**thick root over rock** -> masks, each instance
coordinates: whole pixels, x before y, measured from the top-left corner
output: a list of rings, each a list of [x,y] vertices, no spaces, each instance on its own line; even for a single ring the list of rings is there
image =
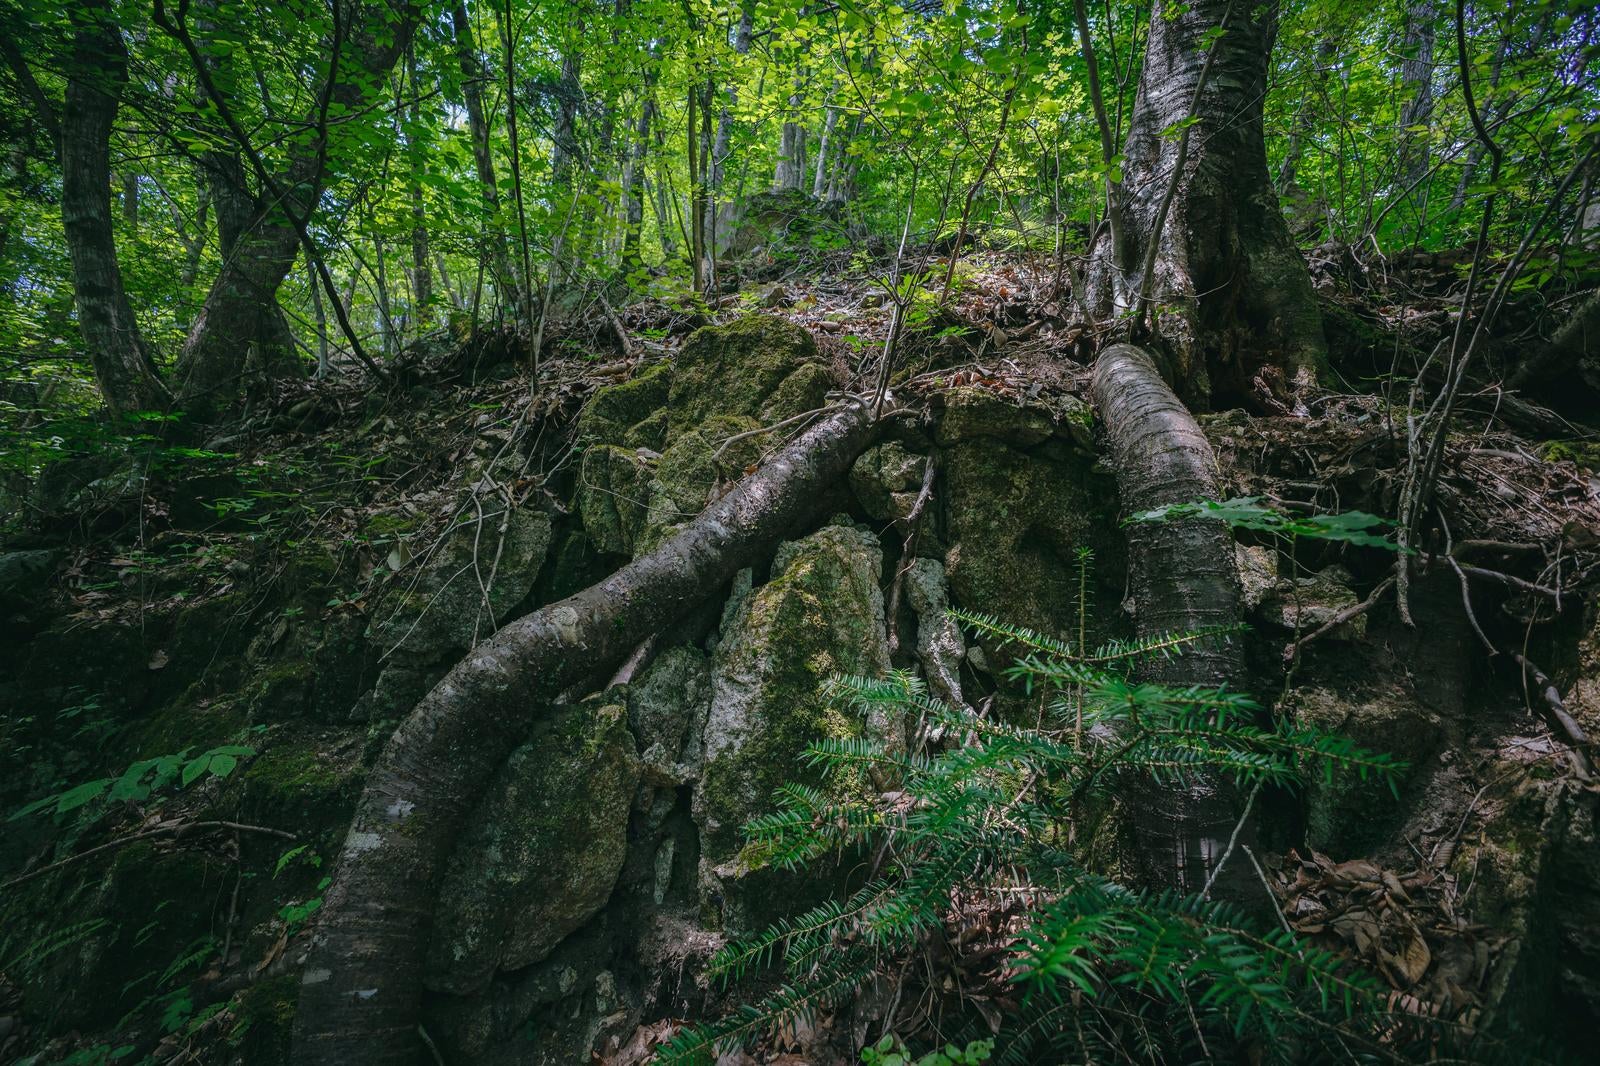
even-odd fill
[[[1096,360],[1092,388],[1104,425],[1124,511],[1133,514],[1170,504],[1217,498],[1217,464],[1212,448],[1188,409],[1162,378],[1149,354],[1136,346],[1119,344],[1108,347]],[[1237,625],[1243,616],[1231,533],[1223,524],[1202,518],[1132,523],[1128,529],[1130,596],[1139,636],[1155,636]],[[1196,781],[1175,795],[1137,799],[1134,832],[1145,876],[1198,891],[1228,838],[1232,820],[1231,803],[1210,784]],[[1237,679],[1242,671],[1242,655],[1237,641],[1206,640],[1181,656],[1156,660],[1149,670],[1152,679],[1175,685],[1220,685]]]
[[[601,682],[636,646],[715,592],[741,568],[753,565],[814,512],[826,486],[843,478],[854,460],[875,437],[877,425],[865,405],[851,404],[824,418],[662,545],[594,586],[504,626],[452,669],[399,726],[369,778],[345,843],[304,973],[295,1033],[294,1062],[305,1064],[410,1063],[418,1054],[417,1024],[431,920],[443,866],[494,773],[560,692]]]

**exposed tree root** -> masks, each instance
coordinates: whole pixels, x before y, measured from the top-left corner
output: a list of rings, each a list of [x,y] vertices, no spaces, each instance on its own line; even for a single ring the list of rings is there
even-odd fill
[[[1104,425],[1124,511],[1131,514],[1170,504],[1218,497],[1217,463],[1212,448],[1186,407],[1160,375],[1148,353],[1138,347],[1118,343],[1105,349],[1095,364],[1092,391]],[[1149,636],[1239,624],[1242,612],[1232,538],[1226,526],[1204,518],[1133,524],[1128,530],[1131,599],[1138,634]],[[1233,823],[1226,798],[1200,782],[1176,795],[1138,804],[1135,830],[1146,875],[1195,891],[1207,881],[1207,869],[1220,855]],[[1237,679],[1243,667],[1238,643],[1219,639],[1188,650],[1183,656],[1157,660],[1149,672],[1166,683],[1217,685]]]
[[[466,820],[492,776],[559,692],[583,684],[598,685],[645,640],[717,590],[741,568],[754,564],[812,513],[826,486],[840,478],[875,435],[877,425],[864,404],[853,401],[820,421],[662,546],[588,589],[506,625],[453,668],[399,726],[370,776],[353,819],[305,969],[295,1029],[294,1061],[301,1064],[404,1063],[416,1060],[423,970],[438,879]]]

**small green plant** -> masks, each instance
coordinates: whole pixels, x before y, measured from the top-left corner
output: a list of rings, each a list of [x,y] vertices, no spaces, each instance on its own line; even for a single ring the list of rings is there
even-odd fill
[[[861,1056],[863,1066],[978,1066],[989,1061],[993,1047],[992,1041],[982,1040],[971,1041],[962,1049],[952,1044],[918,1057],[908,1050],[903,1042],[893,1034],[885,1035],[877,1044],[862,1049]]]
[[[811,745],[804,758],[827,782],[847,780],[867,766],[900,782],[881,796],[794,782],[777,790],[778,810],[747,823],[745,860],[785,870],[799,870],[832,853],[872,855],[876,876],[847,899],[833,900],[728,945],[711,960],[710,974],[729,984],[773,967],[785,978],[776,990],[721,1019],[680,1033],[660,1052],[663,1063],[700,1063],[777,1025],[840,1005],[876,976],[930,967],[928,945],[952,943],[946,933],[991,914],[1005,917],[991,936],[972,939],[964,949],[989,959],[990,998],[1014,999],[995,1038],[1001,1063],[1127,1058],[1130,1038],[1143,1049],[1136,1062],[1190,1055],[1194,1038],[1209,1049],[1282,1048],[1278,1061],[1304,1061],[1333,1040],[1362,1040],[1357,1014],[1377,990],[1371,979],[1276,927],[1261,930],[1235,906],[1172,892],[1135,890],[1103,872],[1108,814],[1140,779],[1178,786],[1204,774],[1293,789],[1311,767],[1393,780],[1403,764],[1334,735],[1284,722],[1264,724],[1262,708],[1242,694],[1219,689],[1168,687],[1134,680],[1131,669],[1142,660],[1180,654],[1202,640],[1233,639],[1232,629],[1115,642],[1094,648],[1051,638],[988,617],[954,612],[968,628],[1012,654],[1009,678],[1044,699],[1038,725],[1018,725],[931,698],[919,678],[899,671],[883,678],[837,677],[828,685],[831,697],[870,718],[920,719],[943,728],[949,744],[937,752],[900,752],[866,738],[828,738]],[[917,1062],[893,1043],[870,1049],[880,1062]]]
[[[1222,522],[1233,528],[1265,533],[1289,540],[1297,538],[1344,542],[1361,546],[1400,550],[1396,544],[1376,531],[1394,526],[1391,521],[1360,511],[1315,515],[1293,515],[1263,504],[1260,497],[1243,497],[1222,501],[1201,501],[1167,505],[1131,515],[1126,522],[1158,522],[1195,517]]]
[[[131,763],[120,775],[87,781],[60,792],[37,799],[11,813],[7,820],[11,821],[46,812],[59,816],[84,808],[97,811],[100,806],[118,803],[142,803],[176,783],[178,788],[186,789],[198,781],[212,778],[225,779],[233,773],[240,761],[255,756],[255,749],[244,745],[223,745],[192,756],[192,749]]]
[[[288,904],[282,907],[279,912],[279,918],[285,922],[287,932],[291,934],[318,912],[323,904],[323,894],[332,882],[331,878],[325,877],[319,880],[315,890],[317,894],[309,899]]]

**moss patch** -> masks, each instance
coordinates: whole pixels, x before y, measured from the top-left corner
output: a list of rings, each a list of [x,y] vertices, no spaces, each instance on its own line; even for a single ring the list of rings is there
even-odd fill
[[[672,364],[663,362],[652,365],[628,380],[598,389],[585,406],[579,417],[578,434],[582,442],[617,442],[622,440],[627,430],[648,417],[666,403],[673,376]]]
[[[671,435],[693,428],[713,415],[726,414],[756,417],[767,400],[801,364],[817,360],[817,348],[808,331],[785,319],[761,315],[748,315],[725,326],[703,328],[691,336],[678,356],[668,400]],[[796,400],[803,401],[804,381],[795,385]]]
[[[292,1046],[292,1029],[298,1001],[300,982],[298,973],[285,973],[259,981],[239,997],[234,1012],[235,1021],[228,1034],[228,1044],[242,1054],[243,1060],[256,1066],[277,1066],[291,1062]]]
[[[519,969],[542,960],[566,937],[594,915],[609,898],[625,859],[629,811],[640,773],[624,706],[599,697],[557,713],[506,762],[479,808],[444,880],[428,968],[430,984],[442,990],[465,994],[484,986],[498,969]]]
[[[820,781],[800,763],[805,748],[821,738],[859,736],[869,731],[891,745],[902,723],[864,722],[829,705],[819,693],[824,680],[836,673],[878,675],[888,668],[879,580],[882,558],[876,539],[868,531],[831,525],[780,550],[774,562],[775,578],[743,600],[715,654],[712,707],[705,731],[706,767],[693,807],[701,830],[703,892],[722,896],[722,921],[731,930],[750,928],[785,910],[783,901],[767,898],[773,886],[756,893],[738,884],[762,858],[742,851],[741,826],[752,816],[770,810],[772,791],[790,780]],[[864,787],[865,781],[834,777],[827,787],[847,791]]]

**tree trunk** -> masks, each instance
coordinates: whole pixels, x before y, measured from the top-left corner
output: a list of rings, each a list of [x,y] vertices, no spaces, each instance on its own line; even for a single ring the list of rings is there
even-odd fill
[[[62,214],[72,271],[77,315],[102,396],[114,414],[167,409],[171,398],[156,374],[125,291],[116,254],[111,211],[110,135],[127,77],[127,50],[105,0],[90,0],[71,9],[74,33],[59,133],[59,149],[62,168]]]
[[[326,377],[330,371],[329,344],[326,315],[321,295],[320,279],[313,264],[308,263],[307,268],[317,341],[317,368],[315,376],[320,379]]]
[[[724,105],[719,114],[715,143],[711,155],[710,182],[714,216],[711,227],[714,238],[713,250],[718,256],[727,250],[742,215],[742,208],[736,197],[725,195],[726,163],[730,156],[733,130],[733,112],[738,100],[737,78],[729,79]],[[749,55],[753,39],[754,0],[744,0],[734,38],[734,52],[740,56]]]
[[[825,197],[827,202],[837,204],[847,203],[855,199],[857,176],[860,164],[860,155],[850,152],[850,147],[861,134],[864,124],[863,118],[859,114],[851,124],[847,134],[833,152],[834,160]]]
[[[804,188],[807,131],[800,119],[800,112],[803,101],[802,91],[804,84],[803,75],[796,74],[794,88],[788,99],[788,109],[785,121],[781,124],[779,152],[774,181],[774,191],[800,191]]]
[[[1199,0],[1175,9],[1170,0],[1159,0],[1151,17],[1148,45],[1124,151],[1124,179],[1113,191],[1117,239],[1097,234],[1086,279],[1086,306],[1105,319],[1126,315],[1137,307],[1148,262],[1154,322],[1176,391],[1192,403],[1234,402],[1250,394],[1257,375],[1266,364],[1281,368],[1291,380],[1314,373],[1323,364],[1325,343],[1308,271],[1290,236],[1268,176],[1263,129],[1263,104],[1277,11],[1231,0]],[[1186,126],[1192,107],[1194,118],[1187,138],[1166,131]],[[1216,52],[1207,74],[1208,50]]]
[[[502,221],[493,160],[490,150],[488,121],[482,94],[488,76],[478,52],[468,13],[462,0],[457,0],[451,11],[452,27],[463,80],[463,91],[476,170],[488,220],[485,231],[490,266],[500,298],[514,308],[519,319],[527,298],[523,281],[514,270],[507,248],[507,238]]]
[[[1149,354],[1133,345],[1115,344],[1102,351],[1095,365],[1092,390],[1105,430],[1124,514],[1218,497],[1217,466],[1212,448],[1188,410],[1162,378]],[[1127,531],[1130,565],[1129,588],[1138,635],[1147,637],[1239,624],[1242,612],[1231,532],[1221,522],[1192,518],[1172,521],[1131,523]],[[1234,815],[1229,795],[1212,782],[1195,779],[1183,788],[1152,788],[1132,803],[1134,844],[1144,876],[1153,882],[1196,892],[1226,846]],[[1244,668],[1239,644],[1229,639],[1203,641],[1180,656],[1155,660],[1150,679],[1177,686],[1215,686],[1238,681]]]
[[[1401,79],[1407,98],[1401,110],[1400,121],[1402,129],[1398,179],[1401,189],[1417,185],[1410,195],[1421,211],[1426,185],[1420,181],[1429,169],[1431,153],[1427,128],[1433,108],[1433,53],[1436,34],[1436,0],[1409,0],[1406,11]]]
[[[416,3],[392,5],[336,4],[335,37],[327,70],[301,134],[290,147],[288,161],[280,174],[269,173],[242,127],[230,131],[254,167],[260,184],[248,226],[227,256],[184,345],[178,362],[179,402],[196,419],[207,421],[233,401],[245,381],[300,372],[293,339],[276,297],[303,244],[302,231],[319,203],[327,170],[328,134],[325,103],[355,114],[366,109],[387,84],[388,75],[408,45],[420,14]],[[213,101],[225,115],[231,110],[230,95],[206,69],[198,72],[220,98]],[[383,39],[372,35],[379,26],[390,31]],[[186,33],[185,28],[166,23],[169,32]],[[158,6],[158,21],[171,18]]]
[[[562,56],[561,72],[556,93],[556,119],[552,137],[552,170],[557,188],[570,191],[573,166],[579,151],[576,122],[577,111],[581,96],[581,50],[574,44],[565,49]],[[578,38],[582,38],[582,26],[578,30]]]
[[[651,122],[655,106],[650,90],[650,81],[647,77],[644,97],[636,126],[624,183],[626,206],[625,228],[622,258],[624,270],[631,270],[641,265],[640,243],[644,211],[644,194],[645,172],[651,133]]]
[[[412,225],[411,229],[413,320],[418,334],[430,325],[433,286],[421,178],[425,168],[422,150],[418,140],[422,125],[420,88],[418,84],[415,46],[409,46],[405,52],[407,78],[410,90],[408,113],[410,127],[406,135],[409,169],[409,190]]]
[[[837,124],[838,116],[838,109],[832,106],[825,106],[825,115],[819,138],[812,185],[812,197],[822,200],[827,191],[827,165],[829,161],[829,150]]]
[[[721,587],[741,568],[753,564],[814,511],[825,487],[839,479],[875,435],[875,423],[863,405],[854,404],[817,424],[662,546],[588,589],[507,625],[462,661],[426,696],[396,730],[367,783],[344,846],[307,961],[296,1020],[294,1062],[308,1066],[415,1062],[419,1048],[415,1029],[422,995],[422,970],[439,875],[463,826],[495,771],[527,734],[532,715],[544,713],[550,700],[575,685],[599,685],[634,648]]]

